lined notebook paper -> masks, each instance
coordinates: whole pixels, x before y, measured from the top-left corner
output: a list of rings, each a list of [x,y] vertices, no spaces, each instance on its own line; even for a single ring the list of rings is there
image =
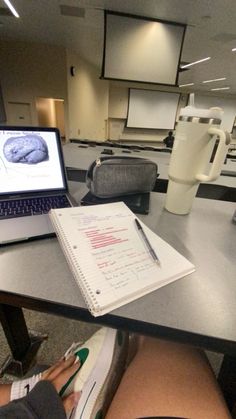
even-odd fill
[[[147,247],[138,230],[135,223],[136,217],[123,202],[119,202],[92,206],[54,209],[49,214],[59,241],[68,263],[88,307],[91,313],[95,316],[103,315],[148,293],[172,282],[194,271],[194,265],[163,240],[154,233],[140,221],[144,231],[161,262],[160,266],[155,263],[148,251]]]

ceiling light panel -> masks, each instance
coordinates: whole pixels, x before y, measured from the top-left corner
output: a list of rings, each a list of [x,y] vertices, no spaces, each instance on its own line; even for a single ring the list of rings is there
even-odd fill
[[[194,83],[187,83],[189,84],[185,84],[179,85],[179,87],[183,87],[190,86],[194,85]]]
[[[211,91],[225,90],[229,90],[231,88],[229,87],[222,87],[220,88],[212,88]]]
[[[226,78],[224,77],[222,78],[214,79],[210,80],[206,80],[201,83],[208,83],[220,81],[226,80]]]
[[[205,61],[207,61],[211,59],[211,57],[206,57],[206,58],[190,63],[180,67],[183,68],[181,69],[185,68],[195,65],[199,63],[201,63]]]
[[[9,0],[3,0],[4,2],[8,7],[12,13],[16,18],[19,18],[19,15],[14,7]]]

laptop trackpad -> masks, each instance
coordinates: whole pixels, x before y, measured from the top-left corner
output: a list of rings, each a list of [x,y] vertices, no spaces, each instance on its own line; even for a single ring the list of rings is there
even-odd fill
[[[46,213],[45,215],[32,216],[26,217],[22,217],[4,220],[1,220],[0,241],[1,244],[30,239],[28,238],[38,237],[49,234],[55,232],[50,221],[49,217]]]

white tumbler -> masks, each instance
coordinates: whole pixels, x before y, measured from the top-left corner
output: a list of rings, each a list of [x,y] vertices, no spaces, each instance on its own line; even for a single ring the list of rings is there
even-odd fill
[[[177,124],[174,144],[171,156],[168,176],[169,178],[165,207],[169,212],[177,214],[189,214],[200,182],[209,182],[214,180],[220,175],[221,169],[225,159],[230,141],[230,135],[219,128],[221,122],[223,111],[219,108],[199,109],[192,106],[188,106],[180,110],[179,120]],[[219,141],[212,165],[209,164],[217,138]]]

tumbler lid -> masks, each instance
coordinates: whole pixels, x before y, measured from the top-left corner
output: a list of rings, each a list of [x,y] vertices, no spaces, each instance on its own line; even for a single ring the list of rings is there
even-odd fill
[[[189,105],[185,107],[180,110],[179,116],[181,120],[187,120],[189,121],[193,119],[193,118],[197,118],[207,120],[215,120],[219,123],[221,122],[224,111],[219,107],[212,107],[208,109],[198,108],[194,106],[194,94],[190,94],[190,105]]]
[[[180,112],[179,116],[188,117],[204,118],[211,119],[217,119],[221,120],[223,115],[223,111],[222,109],[217,107],[213,107],[208,109],[197,108],[192,106],[185,106],[187,107],[181,109]]]

